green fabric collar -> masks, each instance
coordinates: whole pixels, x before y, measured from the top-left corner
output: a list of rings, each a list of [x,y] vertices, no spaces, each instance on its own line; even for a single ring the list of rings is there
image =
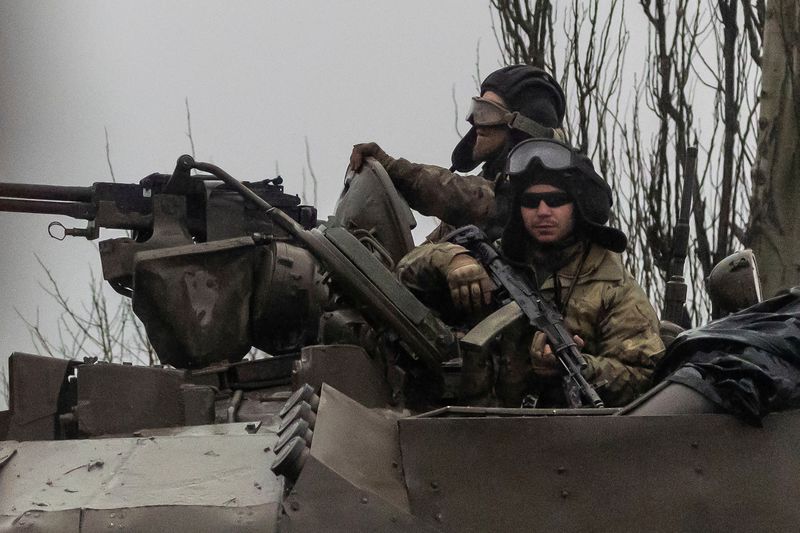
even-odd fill
[[[591,248],[576,283],[583,284],[595,281],[601,281],[618,282],[624,280],[624,268],[620,254],[608,250],[596,244],[591,244]],[[567,286],[573,283],[576,277],[576,271],[580,262],[580,255],[558,271],[562,285]],[[541,289],[554,289],[553,277],[549,276],[542,284]]]

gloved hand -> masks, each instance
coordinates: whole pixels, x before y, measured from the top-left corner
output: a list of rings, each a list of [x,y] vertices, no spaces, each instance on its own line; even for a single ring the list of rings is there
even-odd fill
[[[542,331],[538,331],[534,334],[529,351],[533,372],[538,376],[546,378],[557,376],[561,371],[562,366],[554,354],[551,347],[547,342],[546,336]],[[586,343],[578,336],[574,335],[573,339],[580,350]]]
[[[456,308],[468,312],[474,312],[491,303],[491,294],[495,287],[484,268],[470,255],[462,253],[455,256],[450,262],[446,269],[445,274],[451,294],[451,298]]]
[[[366,157],[373,157],[384,166],[392,159],[374,142],[354,144],[350,159],[349,168],[355,172],[360,171]]]

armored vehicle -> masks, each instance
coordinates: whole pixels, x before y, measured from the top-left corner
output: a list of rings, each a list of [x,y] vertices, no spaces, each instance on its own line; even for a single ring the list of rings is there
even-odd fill
[[[800,464],[794,445],[800,441],[800,413],[795,411],[798,292],[791,292],[709,326],[684,333],[672,345],[661,377],[672,376],[623,410],[583,405],[565,410],[460,406],[459,387],[462,361],[491,349],[493,338],[525,314],[513,301],[458,336],[394,278],[391,268],[412,246],[413,217],[380,165],[370,160],[360,173],[348,175],[334,215],[324,223],[276,180],[242,184],[218,167],[182,156],[172,174],[153,174],[132,185],[97,183],[88,188],[0,184],[0,210],[62,214],[89,221],[86,229],[50,224],[57,235],[96,238],[101,227],[129,230],[131,235],[99,243],[104,279],[132,303],[163,366],[143,367],[12,353],[9,364],[10,409],[0,413],[0,531],[789,531],[799,524]],[[731,330],[755,332],[730,341]],[[253,346],[266,355],[250,357]]]

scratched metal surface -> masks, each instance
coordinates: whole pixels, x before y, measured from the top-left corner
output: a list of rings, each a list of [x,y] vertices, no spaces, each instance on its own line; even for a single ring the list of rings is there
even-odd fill
[[[36,531],[107,531],[109,527],[116,531],[222,531],[234,527],[239,531],[275,531],[283,487],[282,480],[274,476],[269,468],[274,458],[271,449],[277,439],[271,430],[247,435],[242,424],[235,424],[243,427],[240,433],[62,441],[0,442],[0,531],[17,531],[21,529]]]
[[[762,428],[750,427],[726,415],[639,417],[413,418],[399,420],[400,443],[412,514],[445,531],[794,531],[800,520],[800,455],[796,444],[800,441],[800,411],[768,415]]]

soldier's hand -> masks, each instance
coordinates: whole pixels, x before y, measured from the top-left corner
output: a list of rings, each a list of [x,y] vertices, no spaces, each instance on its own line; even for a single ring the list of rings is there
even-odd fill
[[[383,164],[388,156],[379,146],[379,145],[373,142],[354,145],[350,158],[349,168],[355,172],[361,171],[365,158],[370,157],[374,157],[377,159]]]
[[[529,351],[533,370],[534,373],[541,377],[552,377],[558,375],[561,371],[561,365],[555,356],[550,345],[547,342],[546,336],[542,331],[537,331],[534,335]],[[581,337],[574,335],[573,338],[579,350],[584,347],[585,343]]]
[[[445,272],[453,303],[456,308],[468,312],[479,311],[482,307],[491,303],[491,294],[495,287],[485,270],[474,258],[467,254],[459,254],[452,259]]]
[[[537,331],[533,337],[529,350],[533,372],[538,376],[543,377],[554,377],[560,373],[560,365],[551,348],[547,341],[546,336],[542,331]]]
[[[577,335],[573,335],[573,339],[575,342],[578,349],[581,350],[583,349],[585,345],[585,341],[579,336]]]

